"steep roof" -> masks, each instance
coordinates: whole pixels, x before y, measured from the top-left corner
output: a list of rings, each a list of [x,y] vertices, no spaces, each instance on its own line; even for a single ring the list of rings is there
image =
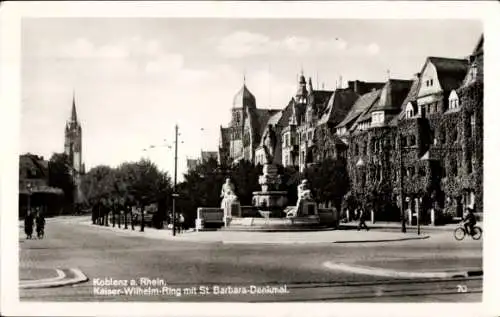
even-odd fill
[[[243,86],[237,93],[234,97],[233,100],[233,107],[236,108],[241,108],[245,107],[254,108],[256,107],[256,100],[254,96],[248,89],[244,83]]]
[[[483,54],[484,36],[484,34],[481,34],[480,38],[474,49],[473,54],[474,55]]]
[[[277,123],[277,125],[281,127],[285,127],[288,126],[290,117],[293,115],[293,109],[295,102],[293,98],[288,102],[288,103],[286,107],[281,111],[281,114],[279,119]]]
[[[343,120],[335,127],[340,128],[348,125],[354,121],[377,101],[381,90],[372,91],[368,93],[364,94],[358,98],[351,109]]]
[[[309,94],[308,101],[308,105],[310,105],[314,107],[316,111],[320,111],[321,113],[325,109],[330,98],[334,92],[335,91],[321,90],[314,90]]]
[[[249,108],[249,115],[250,125],[252,132],[253,141],[258,144],[263,133],[268,124],[276,124],[274,123],[269,123],[270,120],[277,123],[279,120],[279,115],[282,110],[278,109],[253,109],[252,112]]]
[[[401,108],[400,111],[399,115],[392,119],[389,125],[394,125],[398,122],[396,121],[404,118],[405,110],[406,106],[409,102],[413,102],[417,100],[418,95],[418,91],[420,87],[421,83],[421,75],[422,74],[418,73],[413,80],[409,91],[406,97],[403,101],[400,108]]]
[[[405,98],[407,97],[413,82],[410,80],[401,80],[391,79],[387,81],[384,87],[381,91],[381,95],[376,104],[370,111],[398,111],[401,109],[401,105]]]
[[[20,171],[26,171],[28,170],[36,172],[36,173],[41,176],[38,178],[43,178],[48,177],[48,161],[43,160],[43,158],[36,155],[31,154],[27,154],[21,155],[20,158],[19,165]]]
[[[355,102],[358,98],[358,95],[353,91],[349,89],[336,89],[333,93],[329,99],[326,107],[323,111],[319,120],[318,121],[318,125],[326,124],[327,123],[336,124],[343,120]]]
[[[468,70],[468,61],[465,59],[457,59],[437,57],[428,57],[428,62],[432,63],[435,67],[437,72],[439,82],[441,86],[444,91],[450,91],[459,87],[465,77]],[[428,64],[426,63],[424,67]]]

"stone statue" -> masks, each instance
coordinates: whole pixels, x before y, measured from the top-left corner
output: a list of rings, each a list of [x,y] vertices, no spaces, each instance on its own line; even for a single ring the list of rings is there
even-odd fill
[[[303,180],[302,180],[301,184],[298,185],[297,189],[298,197],[298,201],[297,206],[298,206],[300,201],[303,200],[311,200],[312,198],[311,194],[311,190],[309,189],[309,185],[307,180],[305,179]]]
[[[221,192],[221,198],[223,198],[223,204],[225,200],[232,200],[237,199],[234,186],[231,181],[230,178],[226,178],[226,182],[223,184]]]
[[[263,147],[264,147],[266,163],[271,164],[273,160],[274,156],[274,151],[276,144],[276,136],[274,130],[273,130],[271,125],[269,125],[264,134],[263,139]]]
[[[303,214],[304,202],[313,200],[312,199],[311,190],[310,190],[308,181],[306,179],[302,180],[301,184],[298,185],[297,190],[298,197],[296,207],[295,209],[287,214],[287,217],[295,217]]]
[[[236,196],[235,191],[234,185],[231,182],[230,178],[226,178],[226,182],[223,184],[221,192],[221,197],[223,198],[221,204],[221,209],[223,209],[224,213],[224,222],[227,227],[228,224],[228,218],[232,217],[231,213],[232,207],[235,204],[239,207],[238,197]]]

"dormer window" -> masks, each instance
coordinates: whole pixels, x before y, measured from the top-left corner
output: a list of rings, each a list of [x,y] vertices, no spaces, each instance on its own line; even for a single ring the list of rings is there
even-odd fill
[[[372,112],[372,126],[378,125],[382,125],[384,122],[384,112],[382,111]]]
[[[450,93],[449,100],[449,109],[455,109],[459,107],[459,99],[457,94],[455,90],[454,90]]]
[[[414,108],[411,102],[410,101],[407,105],[405,110],[406,118],[409,119],[415,116],[417,114],[414,112]]]

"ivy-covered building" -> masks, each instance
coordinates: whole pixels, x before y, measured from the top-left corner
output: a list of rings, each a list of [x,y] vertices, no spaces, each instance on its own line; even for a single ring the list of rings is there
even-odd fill
[[[429,57],[419,73],[410,81],[390,79],[381,90],[370,92],[360,97],[342,122],[336,126],[336,134],[348,143],[348,167],[351,183],[351,193],[361,202],[374,209],[376,220],[400,220],[399,208],[402,190],[403,209],[413,211],[406,216],[415,218],[418,211],[421,222],[427,223],[445,218],[462,217],[465,207],[472,207],[477,213],[482,213],[482,112],[483,82],[482,78],[483,58],[482,37],[472,55],[467,59],[457,59]],[[435,210],[434,218],[430,213]]]

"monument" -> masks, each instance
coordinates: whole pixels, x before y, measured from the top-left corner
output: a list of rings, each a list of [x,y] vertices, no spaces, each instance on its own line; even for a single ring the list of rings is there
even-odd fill
[[[253,192],[253,197],[252,202],[253,206],[257,207],[259,212],[264,218],[275,217],[284,217],[283,212],[287,203],[287,192],[278,190],[281,184],[281,177],[278,173],[277,166],[273,162],[273,157],[271,153],[273,153],[276,144],[276,140],[274,132],[271,127],[269,127],[263,137],[263,143],[266,162],[263,166],[263,173],[259,178],[259,184],[261,187],[261,191]]]
[[[224,226],[228,226],[231,220],[233,215],[240,215],[240,204],[238,198],[235,193],[235,189],[233,184],[231,182],[230,178],[227,178],[225,183],[222,187],[221,194],[222,200],[221,204],[221,208],[223,211],[223,216]]]
[[[260,191],[253,191],[252,206],[245,206],[241,207],[238,198],[235,193],[235,188],[228,177],[221,190],[221,196],[222,200],[220,208],[206,207],[199,207],[197,211],[196,230],[206,230],[208,226],[220,228],[224,226],[226,230],[293,230],[307,228],[317,228],[321,226],[335,226],[338,222],[338,213],[328,209],[319,209],[312,196],[308,181],[304,179],[298,186],[298,198],[296,206],[287,206],[287,191],[279,190],[282,180],[274,161],[273,155],[276,144],[275,132],[269,127],[263,137],[263,144],[265,156],[265,163],[263,167],[263,174],[259,176]]]
[[[298,197],[296,207],[288,212],[286,216],[288,218],[304,217],[313,216],[318,216],[317,203],[313,200],[310,188],[307,179],[305,179],[298,185],[297,189]]]

